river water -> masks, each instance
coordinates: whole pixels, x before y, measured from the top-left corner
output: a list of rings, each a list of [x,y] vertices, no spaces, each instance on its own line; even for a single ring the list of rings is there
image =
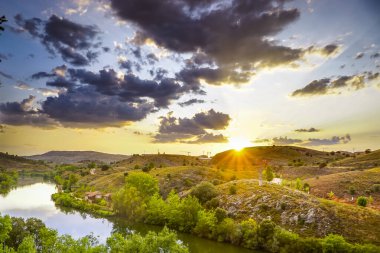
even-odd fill
[[[82,237],[93,233],[101,243],[105,243],[106,238],[114,231],[125,233],[132,230],[144,234],[150,230],[159,231],[163,228],[141,224],[136,224],[132,225],[125,222],[124,220],[116,218],[108,219],[91,217],[90,215],[82,214],[76,211],[64,211],[56,207],[54,203],[51,199],[51,194],[55,193],[56,189],[54,183],[42,182],[42,179],[21,179],[18,187],[9,192],[6,196],[0,196],[0,213],[3,215],[7,214],[16,217],[28,218],[33,217],[41,219],[48,227],[55,229],[61,234],[68,234],[76,238]],[[189,234],[178,233],[179,239],[189,247],[191,253],[215,253],[219,252],[228,253],[241,253],[252,252],[259,253],[259,251],[253,251],[231,245],[200,238]]]

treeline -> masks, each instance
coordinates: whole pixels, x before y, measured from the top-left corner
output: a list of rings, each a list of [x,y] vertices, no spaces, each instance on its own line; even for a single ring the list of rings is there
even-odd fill
[[[165,201],[159,193],[157,178],[145,173],[130,173],[126,178],[126,185],[113,196],[113,206],[116,213],[131,220],[144,222],[150,224],[166,226],[180,231],[194,234],[201,237],[229,243],[252,249],[260,249],[271,252],[279,252],[283,253],[290,252],[347,252],[351,253],[362,252],[380,252],[380,248],[373,245],[359,245],[346,242],[342,236],[336,235],[330,235],[322,239],[316,238],[303,238],[278,226],[272,220],[263,220],[260,224],[252,219],[239,222],[228,217],[226,210],[219,207],[214,198],[218,194],[211,183],[202,183],[191,190],[188,196],[181,198],[172,190]]]
[[[18,175],[18,173],[13,171],[8,171],[8,172],[3,169],[0,169],[0,194],[7,194],[12,188],[13,187],[17,185]]]
[[[79,253],[118,253],[122,252],[129,253],[145,253],[160,252],[183,253],[188,253],[189,251],[187,247],[179,242],[175,233],[165,228],[160,233],[150,232],[144,236],[137,234],[131,234],[124,236],[118,233],[113,234],[107,239],[106,244],[100,244],[94,236],[90,235],[79,239],[75,239],[68,235],[58,235],[57,231],[46,227],[44,223],[40,220],[35,218],[24,219],[0,215],[0,253]]]

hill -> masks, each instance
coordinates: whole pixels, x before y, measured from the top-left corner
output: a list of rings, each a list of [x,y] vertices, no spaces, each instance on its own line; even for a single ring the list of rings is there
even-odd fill
[[[332,191],[334,194],[337,201],[356,205],[356,200],[358,196],[367,196],[371,195],[373,199],[373,203],[371,206],[374,208],[380,209],[380,168],[375,168],[371,169],[345,172],[322,176],[305,180],[309,184],[311,189],[310,193],[317,196],[326,198],[327,194]]]
[[[31,160],[26,158],[15,155],[11,155],[7,153],[4,153],[0,152],[0,168],[8,170],[26,170],[41,171],[41,172],[45,171],[49,169],[49,167],[42,162],[38,161]]]
[[[213,165],[242,168],[246,166],[261,165],[265,159],[269,165],[280,165],[284,166],[287,165],[291,166],[314,165],[326,162],[330,162],[345,158],[346,156],[350,156],[350,153],[338,151],[339,152],[326,152],[293,146],[259,146],[257,147],[247,147],[240,151],[229,150],[216,154],[212,159]]]
[[[101,162],[108,163],[119,161],[130,157],[126,155],[114,154],[109,154],[100,152],[90,151],[51,151],[46,153],[38,155],[28,156],[24,157],[33,160],[41,160],[56,163],[75,163],[83,161],[97,161]]]
[[[173,154],[152,154],[138,155],[136,154],[124,160],[117,162],[114,166],[120,167],[124,167],[128,169],[133,169],[137,165],[141,167],[151,164],[155,167],[169,167],[178,166],[195,165],[193,166],[208,164],[208,160],[203,160],[198,157],[194,156],[179,155]]]
[[[370,153],[365,152],[357,154],[356,153],[354,157],[351,157],[341,160],[336,164],[339,166],[348,166],[360,168],[371,168],[375,167],[380,166],[380,150],[375,150],[377,151],[368,152]]]

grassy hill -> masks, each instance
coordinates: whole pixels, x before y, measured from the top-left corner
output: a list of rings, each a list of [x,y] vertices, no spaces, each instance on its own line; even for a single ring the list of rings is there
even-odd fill
[[[341,160],[336,164],[339,166],[348,166],[360,168],[370,168],[380,166],[380,150],[376,150],[369,153],[365,153],[365,152],[358,154],[355,155],[355,157],[351,157]]]
[[[28,159],[18,156],[0,152],[0,168],[7,170],[14,170],[19,171],[23,170],[26,171],[30,171],[43,172],[50,169],[47,165],[42,162]]]
[[[254,165],[261,165],[265,159],[269,165],[288,165],[293,166],[310,165],[314,165],[326,162],[330,162],[342,159],[350,155],[348,152],[324,152],[316,150],[292,146],[260,146],[258,147],[248,147],[238,152],[234,150],[228,150],[217,154],[212,158],[212,162],[214,165],[221,166],[242,168]]]
[[[109,154],[100,152],[90,151],[51,151],[40,155],[26,156],[26,158],[34,160],[41,160],[60,164],[65,163],[69,164],[70,163],[76,163],[82,161],[97,161],[107,163],[109,163],[125,159],[126,159],[130,156],[125,155],[113,154]]]
[[[321,237],[330,233],[340,234],[351,241],[369,242],[379,244],[380,240],[380,212],[370,208],[365,208],[339,203],[333,201],[321,199],[303,192],[273,184],[265,184],[259,187],[258,180],[239,180],[217,185],[221,194],[218,198],[221,206],[228,211],[229,215],[241,220],[251,217],[257,220],[261,220],[269,217],[274,221],[281,226],[305,236],[314,236]],[[229,190],[232,185],[236,186],[237,190],[236,194],[231,195]]]
[[[208,164],[208,160],[203,160],[198,157],[194,156],[179,155],[173,154],[148,154],[144,155],[134,155],[124,160],[118,162],[114,165],[118,167],[123,167],[127,169],[133,169],[137,164],[140,168],[151,163],[156,167],[160,167],[161,168],[165,167],[182,166],[191,165],[195,166]]]
[[[312,178],[305,181],[310,184],[311,188],[311,193],[319,197],[326,197],[331,190],[334,194],[337,201],[353,204],[355,205],[357,196],[367,196],[371,195],[374,201],[373,202],[372,207],[380,209],[380,168],[374,168],[370,169],[361,171],[355,171],[345,172],[322,176],[318,178]]]

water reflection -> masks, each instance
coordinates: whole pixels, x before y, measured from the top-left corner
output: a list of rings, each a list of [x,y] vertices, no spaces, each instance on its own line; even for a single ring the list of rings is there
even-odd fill
[[[149,231],[160,231],[163,227],[140,224],[131,224],[119,218],[106,219],[100,218],[95,218],[83,213],[64,208],[57,208],[51,198],[51,194],[55,193],[56,189],[54,184],[47,182],[42,182],[41,178],[38,182],[30,182],[33,184],[20,186],[12,191],[6,196],[0,196],[0,213],[3,215],[8,214],[12,216],[26,218],[34,217],[42,220],[48,227],[56,229],[61,234],[69,234],[75,238],[83,237],[92,233],[98,238],[101,243],[105,243],[106,238],[113,232],[118,232],[125,234],[132,231],[136,231],[144,235]],[[201,252],[206,253],[220,252],[227,253],[237,253],[254,252],[249,250],[227,244],[219,243],[213,241],[200,238],[187,234],[183,234],[179,233],[178,236],[180,240],[190,248],[190,252],[195,253]]]

